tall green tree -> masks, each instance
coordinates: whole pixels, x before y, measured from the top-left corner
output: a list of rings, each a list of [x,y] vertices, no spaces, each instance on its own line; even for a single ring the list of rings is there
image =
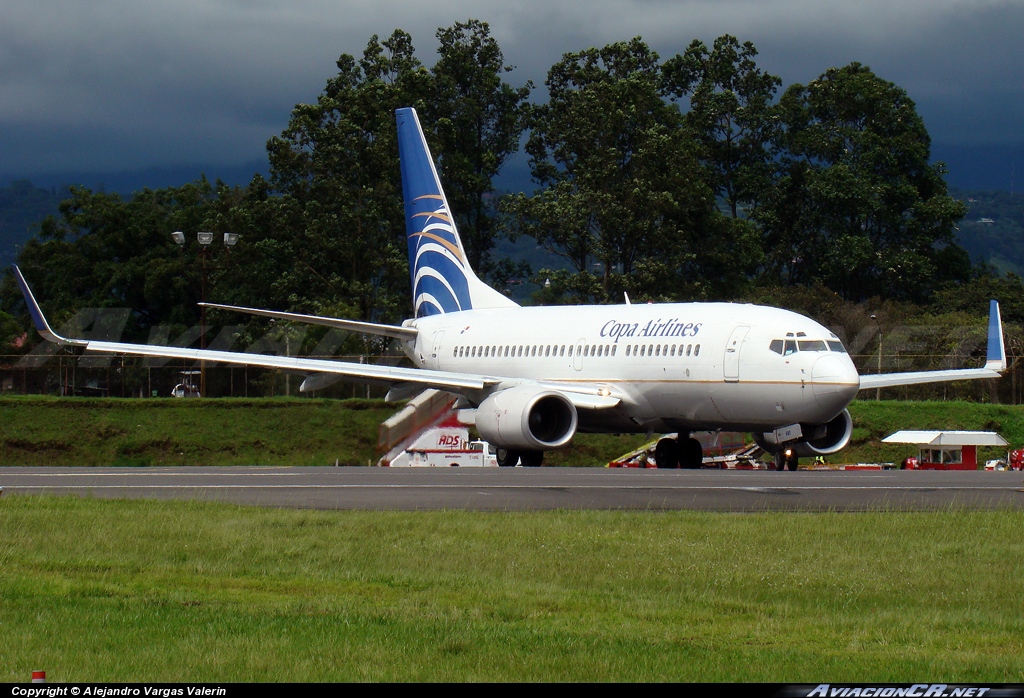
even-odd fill
[[[969,260],[954,240],[955,225],[965,213],[965,207],[947,194],[942,164],[930,164],[930,138],[913,102],[902,88],[880,78],[858,62],[842,68],[830,69],[806,86],[797,84],[788,88],[779,103],[783,130],[779,140],[776,178],[755,218],[762,226],[766,251],[765,274],[787,283],[821,283],[854,301],[876,295],[920,300],[943,278],[963,278],[969,273]]]
[[[495,243],[497,231],[495,209],[491,201],[494,191],[493,180],[508,159],[519,150],[519,141],[525,127],[532,82],[516,88],[506,82],[504,76],[515,68],[506,65],[501,49],[491,34],[487,23],[471,19],[437,31],[439,59],[432,69],[434,96],[426,111],[428,126],[435,134],[435,156],[440,156],[440,175],[470,263],[479,275],[491,272],[490,255]]]
[[[703,149],[701,155],[711,176],[710,183],[717,197],[725,201],[733,218],[740,218],[742,208],[754,208],[771,179],[771,147],[777,132],[777,114],[773,102],[782,80],[758,68],[755,59],[758,51],[750,41],[742,44],[733,36],[724,35],[716,39],[711,50],[702,41],[694,40],[684,53],[666,61],[664,71],[667,91],[675,99],[687,98],[690,106],[684,117]]]
[[[271,172],[270,184],[279,196],[265,199],[261,207],[263,233],[257,243],[264,255],[278,266],[266,269],[277,303],[319,312],[345,305],[363,318],[395,320],[407,313],[408,279],[404,248],[404,216],[398,172],[394,111],[401,106],[422,106],[431,94],[431,76],[416,57],[411,37],[398,29],[383,42],[374,35],[359,59],[345,53],[337,60],[338,69],[314,104],[297,104],[286,129],[267,143]]]
[[[242,196],[241,190],[203,179],[181,187],[139,191],[126,201],[116,194],[98,193],[82,188],[72,188],[70,198],[60,203],[60,215],[45,218],[38,236],[27,243],[18,256],[19,263],[41,301],[52,311],[51,318],[58,324],[82,308],[132,308],[126,339],[144,342],[153,325],[168,324],[187,327],[199,321],[197,305],[201,294],[201,281],[195,258],[184,254],[172,240],[172,231],[187,231],[191,237],[198,231],[236,231],[233,213]],[[14,306],[20,298],[12,286],[5,288],[6,300]],[[218,264],[211,277],[220,280],[224,268]]]
[[[738,231],[723,220],[696,156],[697,146],[677,106],[666,99],[660,57],[639,38],[566,55],[548,74],[549,103],[536,108],[527,145],[533,176],[543,189],[533,196],[516,196],[505,205],[521,230],[569,261],[576,273],[574,301],[618,299],[620,290],[631,290],[635,295],[660,298],[709,295],[716,284],[735,279],[743,264],[723,265],[724,256],[740,256],[751,247],[736,244],[733,234]],[[596,264],[599,276],[596,284],[588,280]]]

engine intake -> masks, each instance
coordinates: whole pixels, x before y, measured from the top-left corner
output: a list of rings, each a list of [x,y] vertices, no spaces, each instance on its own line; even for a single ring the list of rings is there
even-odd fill
[[[525,386],[498,391],[482,401],[476,412],[476,426],[481,438],[498,447],[521,450],[548,450],[564,446],[574,437],[578,423],[578,417],[575,407],[570,400],[557,391],[539,390],[534,387]]]

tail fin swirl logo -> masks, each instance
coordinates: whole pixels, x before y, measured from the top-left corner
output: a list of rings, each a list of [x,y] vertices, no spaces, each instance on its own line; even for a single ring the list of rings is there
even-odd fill
[[[478,279],[470,266],[445,197],[416,112],[411,107],[396,110],[403,193],[405,204],[407,238],[415,317],[486,308],[518,307],[514,302],[497,292]]]
[[[466,258],[442,196],[426,194],[416,197],[411,204],[415,212],[409,216],[411,228],[407,232],[416,316],[472,309],[472,305],[466,271]]]

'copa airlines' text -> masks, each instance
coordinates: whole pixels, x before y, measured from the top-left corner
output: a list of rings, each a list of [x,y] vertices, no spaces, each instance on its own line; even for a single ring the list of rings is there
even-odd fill
[[[664,321],[660,319],[651,320],[642,326],[638,323],[619,322],[614,320],[609,321],[600,329],[600,336],[614,338],[616,344],[622,338],[642,337],[646,338],[655,337],[692,337],[697,335],[703,323],[683,323],[674,318]]]

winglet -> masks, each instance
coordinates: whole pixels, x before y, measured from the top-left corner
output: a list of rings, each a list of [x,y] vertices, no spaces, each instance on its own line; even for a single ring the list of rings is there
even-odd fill
[[[990,303],[990,313],[988,329],[987,352],[987,359],[985,368],[1000,371],[1005,371],[1007,367],[1004,338],[998,301],[992,299]]]
[[[87,344],[81,340],[73,340],[60,336],[51,329],[40,307],[20,270],[17,265],[12,265],[15,277],[21,289],[34,324],[39,334],[48,341],[63,345],[70,344]]]

